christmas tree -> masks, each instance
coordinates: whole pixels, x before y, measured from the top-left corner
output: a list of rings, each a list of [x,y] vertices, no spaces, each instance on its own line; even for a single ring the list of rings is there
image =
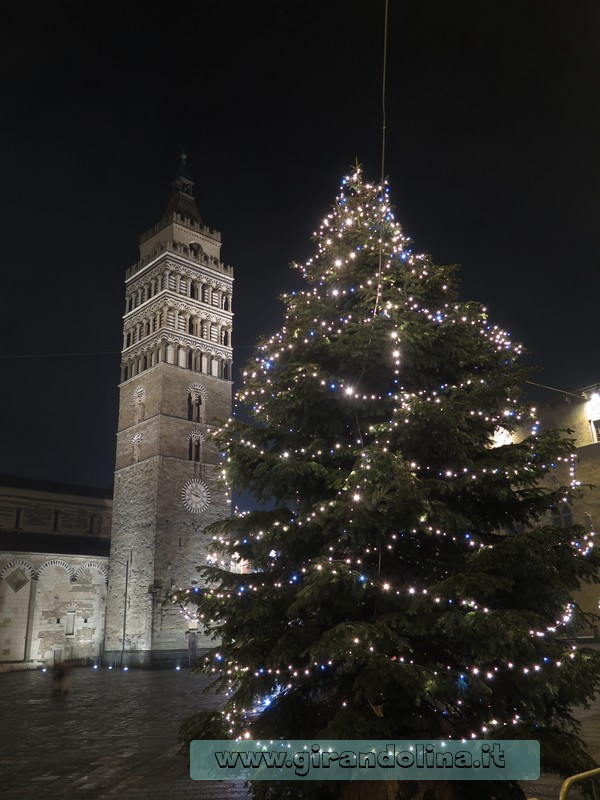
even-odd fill
[[[489,320],[484,306],[459,300],[456,267],[436,266],[428,256],[415,254],[394,217],[387,185],[366,184],[358,167],[342,183],[336,202],[314,237],[318,253],[300,268],[307,288],[284,297],[285,323],[276,335],[260,344],[244,375],[238,401],[250,409],[250,423],[231,418],[215,435],[224,458],[224,477],[231,488],[252,494],[264,507],[211,526],[215,551],[250,565],[245,575],[214,565],[203,568],[205,591],[175,596],[189,614],[200,620],[219,642],[202,665],[227,697],[224,713],[192,717],[182,733],[189,738],[431,739],[533,739],[541,741],[542,769],[568,775],[594,765],[580,741],[570,707],[588,702],[600,681],[600,662],[595,652],[575,649],[572,639],[580,614],[571,596],[583,580],[594,580],[599,564],[590,533],[578,526],[567,529],[550,526],[548,509],[582,493],[575,480],[564,486],[548,480],[560,462],[571,463],[574,445],[562,431],[539,432],[536,411],[525,402],[523,348]],[[372,783],[369,798],[524,798],[516,782]],[[256,782],[256,797],[363,797],[363,782],[275,785]]]

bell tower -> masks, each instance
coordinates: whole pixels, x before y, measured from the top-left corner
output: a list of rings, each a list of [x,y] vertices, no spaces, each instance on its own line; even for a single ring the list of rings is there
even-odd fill
[[[232,297],[233,269],[220,261],[221,234],[203,224],[193,193],[193,183],[183,154],[165,214],[158,224],[140,237],[140,259],[127,271],[111,546],[104,657],[104,663],[126,666],[164,666],[187,661],[190,652],[212,643],[192,628],[176,607],[162,603],[172,588],[193,586],[199,577],[195,566],[207,563],[210,541],[203,531],[208,524],[231,515],[230,499],[219,481],[220,457],[207,435],[219,421],[230,417],[232,398]]]

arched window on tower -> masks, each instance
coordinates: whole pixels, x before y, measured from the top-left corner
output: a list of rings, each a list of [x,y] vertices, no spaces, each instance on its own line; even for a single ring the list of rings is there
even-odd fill
[[[140,460],[142,440],[142,433],[136,433],[133,437],[131,441],[132,447],[132,462],[137,464]]]
[[[202,397],[200,393],[192,395],[191,392],[188,396],[188,420],[198,422],[202,421]]]
[[[188,407],[188,420],[196,422],[204,422],[206,415],[206,391],[203,386],[197,384],[193,384],[188,387],[187,403]]]
[[[199,462],[201,458],[201,454],[203,437],[200,431],[194,431],[189,435],[188,450],[188,456],[190,461]]]
[[[134,416],[134,424],[138,424],[144,421],[145,417],[145,413],[146,391],[144,387],[138,387],[135,391],[133,396]]]

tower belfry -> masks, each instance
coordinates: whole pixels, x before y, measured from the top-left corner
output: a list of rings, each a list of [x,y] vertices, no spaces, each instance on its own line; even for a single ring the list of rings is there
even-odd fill
[[[232,297],[233,269],[220,261],[221,235],[204,224],[198,210],[186,158],[183,154],[165,214],[158,224],[140,237],[140,259],[127,271],[112,529],[104,662],[134,666],[164,665],[186,659],[192,648],[210,645],[174,606],[162,603],[173,587],[190,587],[199,579],[195,566],[206,564],[211,542],[203,531],[208,523],[230,516],[230,500],[218,479],[220,465],[218,452],[207,437],[216,422],[230,417],[232,386]]]

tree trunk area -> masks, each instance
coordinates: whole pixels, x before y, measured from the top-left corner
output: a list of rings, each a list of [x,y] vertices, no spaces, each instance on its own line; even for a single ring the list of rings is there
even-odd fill
[[[339,800],[455,800],[456,796],[448,782],[437,781],[433,782],[374,781],[363,781],[357,780],[340,783],[338,796]]]

